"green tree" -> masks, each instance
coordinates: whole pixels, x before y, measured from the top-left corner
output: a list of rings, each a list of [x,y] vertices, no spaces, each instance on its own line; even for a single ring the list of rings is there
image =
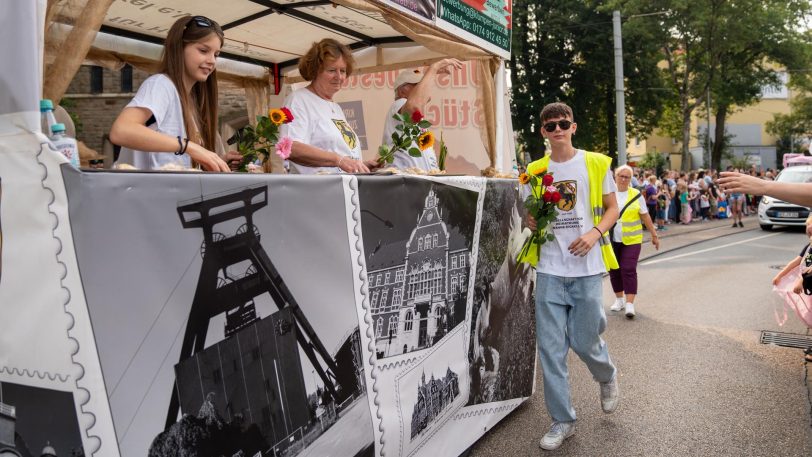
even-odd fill
[[[512,94],[512,113],[519,140],[532,157],[538,157],[545,151],[540,132],[539,111],[545,104],[563,100],[572,107],[578,124],[576,140],[578,147],[614,154],[617,148],[615,121],[615,104],[611,12],[603,9],[605,0],[591,0],[575,2],[515,0],[513,11],[513,46],[511,62]],[[662,87],[661,76],[657,68],[657,48],[644,41],[630,41],[624,50],[627,60],[624,68],[627,79],[627,131],[630,136],[645,136],[653,130],[661,113],[663,98],[651,88]]]
[[[639,166],[645,169],[655,170],[656,176],[660,176],[665,168],[667,162],[665,157],[660,153],[656,151],[647,151],[644,155],[640,161]]]
[[[790,101],[790,114],[775,114],[773,121],[767,123],[767,132],[785,140],[785,152],[800,152],[798,138],[812,136],[812,90],[812,74],[805,72],[797,72],[791,74],[789,86],[797,95]]]
[[[671,96],[676,100],[676,105],[681,121],[680,138],[682,142],[682,167],[686,170],[689,166],[689,145],[691,137],[691,118],[695,109],[704,99],[704,95],[711,83],[715,66],[715,48],[718,37],[720,24],[717,16],[726,0],[707,0],[698,2],[689,0],[616,0],[609,5],[620,10],[624,16],[647,15],[653,13],[663,13],[628,22],[624,28],[624,42],[629,37],[643,37],[658,45],[661,51],[662,60],[665,64],[665,80]]]
[[[719,45],[715,48],[717,67],[710,89],[712,101],[711,107],[715,120],[715,138],[724,138],[726,119],[733,109],[755,103],[760,99],[762,87],[780,84],[779,74],[775,70],[775,63],[787,68],[805,68],[809,62],[808,53],[810,43],[797,27],[797,19],[812,12],[809,0],[738,0],[734,5],[728,1],[721,7],[720,16]],[[711,168],[719,169],[724,155],[725,141],[714,143],[711,154]]]

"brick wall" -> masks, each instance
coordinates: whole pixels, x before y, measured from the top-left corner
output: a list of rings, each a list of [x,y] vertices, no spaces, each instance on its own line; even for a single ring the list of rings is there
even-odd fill
[[[99,94],[91,94],[91,66],[84,65],[80,69],[68,87],[63,104],[68,112],[78,116],[81,126],[77,138],[99,153],[103,152],[104,137],[108,134],[114,120],[136,93],[121,93],[121,72],[106,69],[102,69],[103,92]],[[229,119],[247,114],[246,102],[243,90],[239,87],[221,82],[219,86],[219,113],[220,119]],[[137,91],[141,84],[150,74],[133,69],[133,91]]]

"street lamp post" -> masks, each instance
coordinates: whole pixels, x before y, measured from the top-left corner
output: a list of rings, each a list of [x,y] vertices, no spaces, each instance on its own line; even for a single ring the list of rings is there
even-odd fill
[[[627,161],[626,152],[625,110],[624,82],[622,52],[621,17],[619,11],[615,10],[613,13],[613,37],[615,76],[616,110],[617,138],[618,165],[625,165]]]
[[[623,64],[622,49],[622,39],[621,18],[620,11],[616,10],[612,14],[613,30],[613,37],[615,76],[616,110],[617,137],[618,151],[618,165],[625,165],[627,161],[625,119],[625,105]],[[656,15],[667,14],[665,11],[633,15],[627,17],[640,17]]]

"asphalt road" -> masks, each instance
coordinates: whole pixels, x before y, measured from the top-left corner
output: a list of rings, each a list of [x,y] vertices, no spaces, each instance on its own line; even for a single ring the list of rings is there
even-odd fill
[[[784,326],[778,326],[772,310],[781,302],[771,291],[770,281],[780,266],[796,256],[807,239],[801,231],[736,230],[719,223],[719,227],[669,238],[662,249],[675,249],[640,263],[639,274],[640,289],[636,305],[638,316],[633,321],[607,310],[614,297],[607,277],[604,282],[604,295],[609,325],[604,337],[620,374],[621,405],[612,416],[601,413],[598,387],[581,361],[571,352],[569,358],[573,401],[578,415],[577,432],[556,451],[542,451],[537,443],[551,424],[544,405],[540,368],[535,395],[473,446],[471,456],[521,456],[538,455],[561,456],[812,456],[812,422],[809,395],[802,350],[759,344],[761,329],[806,334],[808,328],[792,313]],[[647,247],[644,258],[654,252]]]

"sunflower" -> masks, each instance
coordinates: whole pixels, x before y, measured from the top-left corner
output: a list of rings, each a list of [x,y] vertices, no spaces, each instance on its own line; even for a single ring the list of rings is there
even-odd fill
[[[287,118],[283,110],[278,109],[269,109],[269,117],[272,123],[278,126],[284,123]]]
[[[422,151],[433,146],[435,140],[433,135],[430,131],[426,131],[419,136],[417,140],[418,147]]]
[[[518,178],[520,184],[527,184],[530,180],[530,176],[526,173],[521,173]]]

